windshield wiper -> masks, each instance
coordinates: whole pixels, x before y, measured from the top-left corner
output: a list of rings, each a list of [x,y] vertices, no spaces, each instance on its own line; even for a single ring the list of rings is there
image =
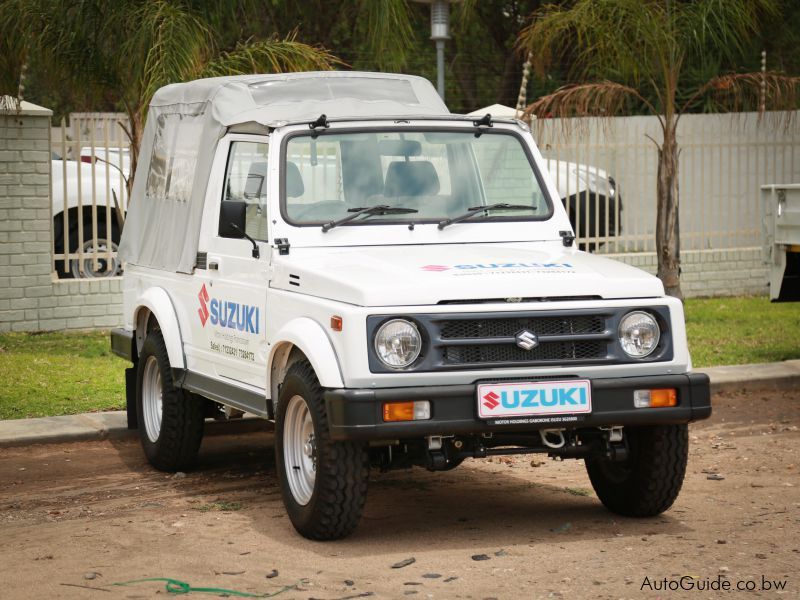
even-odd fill
[[[449,225],[466,220],[477,214],[484,213],[493,210],[535,210],[538,208],[533,205],[528,205],[501,203],[490,204],[490,205],[470,207],[466,213],[453,218],[441,221],[437,226],[440,231]]]
[[[347,223],[357,218],[362,215],[370,216],[377,215],[400,214],[417,213],[417,209],[398,207],[394,207],[386,205],[378,205],[369,207],[360,207],[348,209],[348,212],[354,213],[337,220],[331,221],[322,225],[322,231],[326,232],[333,228]]]

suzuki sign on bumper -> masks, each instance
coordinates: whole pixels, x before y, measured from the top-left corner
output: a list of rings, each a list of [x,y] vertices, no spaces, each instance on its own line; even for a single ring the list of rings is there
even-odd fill
[[[552,381],[496,383],[478,385],[478,413],[480,418],[493,420],[497,418],[551,415],[565,415],[591,412],[591,383],[587,380],[569,380],[565,381]]]

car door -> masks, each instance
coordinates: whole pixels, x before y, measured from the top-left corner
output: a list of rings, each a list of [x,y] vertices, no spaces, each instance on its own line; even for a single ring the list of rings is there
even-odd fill
[[[261,136],[238,136],[229,140],[224,182],[221,192],[216,216],[206,247],[206,268],[196,270],[198,314],[193,331],[193,353],[199,358],[205,372],[224,382],[263,390],[266,386],[266,292],[268,284],[270,252],[266,242],[268,237],[267,196],[267,172],[268,138]],[[254,257],[254,243],[245,237],[224,237],[226,229],[231,230],[229,223],[225,223],[225,204],[244,203],[244,231],[256,244],[260,257]]]

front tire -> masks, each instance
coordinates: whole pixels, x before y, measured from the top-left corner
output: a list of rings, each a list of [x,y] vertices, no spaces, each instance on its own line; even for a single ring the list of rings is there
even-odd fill
[[[644,427],[626,428],[625,433],[628,441],[629,455],[627,461],[613,462],[604,458],[585,459],[586,468],[595,492],[603,504],[611,511],[621,515],[635,517],[651,517],[666,511],[675,501],[681,489],[685,474],[688,456],[688,425],[682,424]]]
[[[192,467],[196,460],[203,434],[205,408],[204,403],[189,393],[175,387],[166,347],[160,329],[148,333],[139,356],[136,391],[137,411],[140,440],[147,459],[156,468],[163,471],[187,470]]]
[[[369,469],[368,453],[365,446],[352,442],[334,442],[330,438],[322,388],[310,364],[303,359],[290,366],[280,390],[276,417],[275,444],[277,474],[285,507],[295,529],[304,537],[315,540],[332,540],[347,537],[356,527],[361,517],[366,498]]]

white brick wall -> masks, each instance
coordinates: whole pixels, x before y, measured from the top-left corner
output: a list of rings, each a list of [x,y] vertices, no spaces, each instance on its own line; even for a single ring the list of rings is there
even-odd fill
[[[723,250],[681,251],[681,285],[684,296],[689,297],[737,296],[744,295],[764,295],[768,294],[769,268],[763,261],[761,248],[740,248]],[[603,255],[642,269],[656,275],[657,262],[655,253],[637,253],[635,254],[613,254]]]
[[[122,323],[121,280],[56,280],[52,274],[51,247],[52,243],[50,181],[50,111],[24,102],[21,111],[15,112],[0,112],[0,332],[98,328],[109,328]]]

